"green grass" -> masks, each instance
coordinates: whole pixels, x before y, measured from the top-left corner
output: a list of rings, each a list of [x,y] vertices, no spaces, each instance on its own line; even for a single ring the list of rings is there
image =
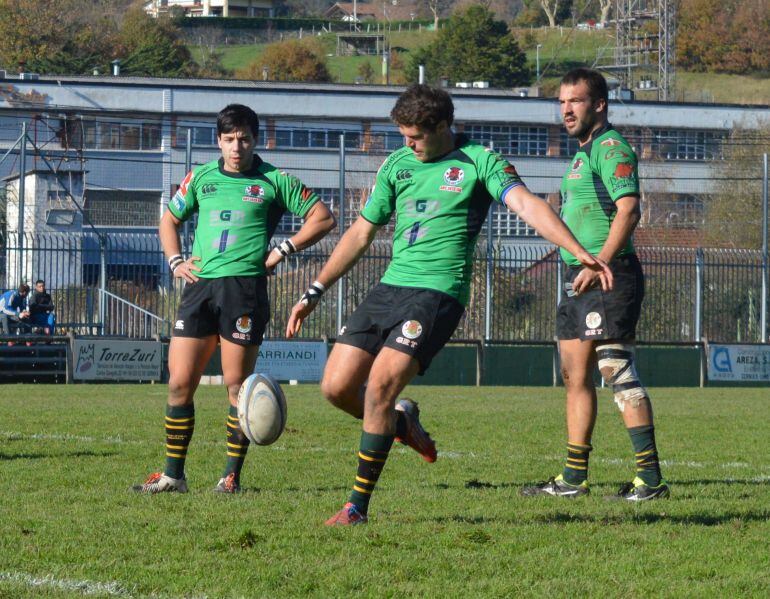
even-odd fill
[[[188,460],[189,495],[137,496],[126,489],[161,464],[164,386],[4,386],[0,387],[0,597],[124,596],[195,597],[393,596],[508,597],[570,592],[580,596],[617,596],[641,593],[669,596],[765,596],[770,585],[770,465],[767,460],[767,434],[770,409],[766,389],[654,389],[659,445],[673,493],[671,500],[636,506],[602,500],[632,475],[630,444],[607,392],[602,390],[592,458],[593,495],[580,500],[526,499],[517,494],[521,485],[559,472],[564,452],[562,389],[421,387],[410,390],[423,409],[423,421],[439,443],[439,460],[431,466],[400,445],[394,449],[372,502],[369,526],[328,530],[321,523],[344,503],[353,479],[360,424],[320,400],[317,386],[286,387],[290,411],[287,431],[274,446],[250,449],[240,497],[211,493],[224,462],[224,390],[202,387],[197,398],[197,425]]]

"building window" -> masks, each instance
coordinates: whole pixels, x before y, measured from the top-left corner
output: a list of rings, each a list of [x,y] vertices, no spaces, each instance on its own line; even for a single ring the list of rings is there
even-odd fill
[[[577,139],[568,135],[563,129],[560,133],[559,156],[571,157],[574,156],[580,146]]]
[[[84,198],[84,211],[89,221],[98,226],[122,226],[157,227],[159,220],[159,208],[161,201],[161,192],[87,189]]]
[[[161,146],[160,124],[155,123],[147,123],[137,122],[133,123],[94,121],[68,119],[65,125],[63,146],[73,148],[96,149],[135,150],[159,150]]]
[[[537,127],[469,124],[465,128],[465,132],[472,139],[505,155],[534,156],[543,156],[547,155],[548,139],[548,131],[546,127]]]
[[[301,148],[332,149],[339,148],[339,138],[341,134],[345,133],[345,148],[355,150],[359,149],[361,144],[361,134],[360,130],[338,129],[328,129],[321,127],[300,127],[278,126],[275,131],[276,148]]]
[[[677,130],[653,129],[651,137],[651,149],[653,156],[664,159],[683,160],[714,160],[722,158],[722,147],[723,135],[717,132],[698,130]]]
[[[507,210],[497,207],[493,213],[492,224],[492,235],[495,237],[510,237],[515,236],[538,237],[537,233],[533,228],[528,225],[515,214]],[[486,233],[486,225],[482,231]]]
[[[216,131],[216,126],[178,126],[176,130],[175,142],[174,146],[178,148],[182,148],[186,147],[188,130],[191,131],[191,142],[193,147],[208,148],[214,148],[218,147]],[[265,148],[265,130],[260,128],[257,139],[256,148]]]

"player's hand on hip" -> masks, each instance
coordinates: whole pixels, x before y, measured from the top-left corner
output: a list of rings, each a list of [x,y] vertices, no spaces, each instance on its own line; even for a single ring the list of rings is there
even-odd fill
[[[584,255],[576,256],[585,268],[579,273],[573,282],[573,290],[578,294],[589,289],[598,283],[600,284],[603,291],[610,291],[613,287],[614,280],[612,271],[606,262],[586,252]]]
[[[274,270],[279,263],[283,261],[284,256],[277,247],[269,253],[265,262],[265,268],[268,274],[273,274]]]
[[[200,271],[200,268],[193,263],[200,261],[200,257],[192,256],[174,268],[173,275],[176,278],[181,278],[190,283],[198,282],[199,278],[195,273]]]

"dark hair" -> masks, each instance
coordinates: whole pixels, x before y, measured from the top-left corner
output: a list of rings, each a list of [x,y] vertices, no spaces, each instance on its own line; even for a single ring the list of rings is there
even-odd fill
[[[21,294],[27,293],[30,291],[30,287],[26,284],[22,283],[23,284],[20,284],[17,291]]]
[[[434,132],[440,122],[445,121],[449,127],[453,124],[454,108],[450,95],[444,90],[421,84],[412,84],[399,97],[390,115],[392,120],[397,124],[403,126],[416,126]]]
[[[585,82],[588,88],[589,94],[593,102],[602,99],[608,104],[608,88],[607,83],[603,75],[596,70],[584,67],[578,67],[565,74],[561,81],[561,85],[575,85],[581,81]]]
[[[35,283],[35,285],[41,284],[45,285],[45,281],[42,279],[38,279]]]
[[[259,120],[257,114],[250,108],[244,105],[238,104],[230,104],[220,111],[217,117],[217,135],[218,137],[225,133],[230,133],[237,129],[241,129],[250,128],[255,139],[258,135],[259,127]]]

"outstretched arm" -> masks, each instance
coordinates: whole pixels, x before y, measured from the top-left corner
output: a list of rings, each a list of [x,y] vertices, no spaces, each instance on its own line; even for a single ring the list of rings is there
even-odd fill
[[[289,339],[298,333],[304,320],[313,310],[317,304],[323,291],[332,285],[349,270],[353,267],[370,246],[377,232],[380,227],[371,223],[360,216],[342,237],[319,274],[316,281],[293,308],[287,324],[286,335]]]
[[[565,249],[572,254],[587,268],[597,273],[603,289],[608,290],[612,288],[613,280],[612,272],[606,262],[593,256],[584,249],[564,223],[546,202],[533,194],[523,184],[510,189],[505,195],[504,201],[509,210],[515,213],[547,240]]]

